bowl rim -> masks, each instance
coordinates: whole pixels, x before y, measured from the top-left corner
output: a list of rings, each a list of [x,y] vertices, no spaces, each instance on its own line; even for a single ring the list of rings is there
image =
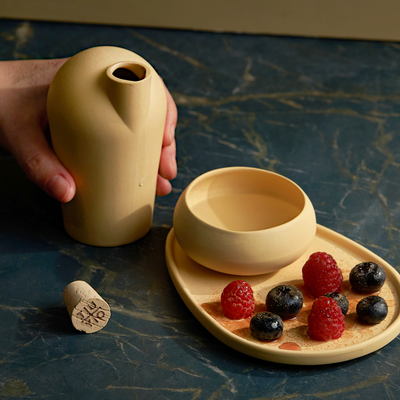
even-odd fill
[[[313,205],[307,195],[298,184],[281,174],[271,171],[259,168],[242,166],[235,166],[231,167],[224,167],[208,171],[195,178],[186,188],[183,193],[183,198],[185,207],[192,217],[199,223],[206,226],[208,229],[216,231],[217,233],[233,235],[254,235],[269,232],[273,233],[294,224],[301,217],[305,210],[308,203],[313,209]],[[205,179],[210,176],[220,174],[228,171],[232,171],[234,170],[246,170],[276,176],[286,181],[298,189],[304,200],[303,206],[300,212],[295,217],[284,223],[268,228],[256,230],[243,231],[226,229],[220,228],[205,221],[197,216],[189,206],[188,197],[193,187],[200,181]]]

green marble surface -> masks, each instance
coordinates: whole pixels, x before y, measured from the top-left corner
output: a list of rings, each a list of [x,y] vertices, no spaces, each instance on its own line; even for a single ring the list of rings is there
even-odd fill
[[[319,223],[345,235],[376,253],[400,271],[399,244],[400,200],[400,44],[387,43],[244,35],[0,20],[0,60],[68,57],[86,48],[99,45],[121,46],[135,51],[152,63],[167,84],[178,106],[179,121],[176,133],[178,148],[178,176],[173,182],[173,192],[165,198],[157,198],[153,226],[149,234],[133,244],[112,248],[97,248],[77,243],[64,232],[59,205],[27,180],[12,157],[2,153],[0,162],[0,399],[182,399],[201,400],[232,399],[359,399],[369,398],[394,399],[400,397],[400,342],[396,339],[376,353],[340,364],[308,367],[276,364],[248,357],[232,350],[219,342],[193,317],[178,295],[168,274],[164,257],[165,239],[171,227],[174,206],[183,189],[198,175],[219,167],[243,165],[276,171],[295,181],[306,191],[314,205]],[[109,303],[113,314],[107,326],[96,334],[86,335],[74,331],[63,304],[62,291],[74,279],[86,279]]]

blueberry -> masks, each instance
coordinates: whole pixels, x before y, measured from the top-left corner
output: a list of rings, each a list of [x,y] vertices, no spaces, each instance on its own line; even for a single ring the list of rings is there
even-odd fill
[[[384,320],[388,313],[388,308],[385,300],[379,296],[373,295],[363,298],[357,305],[356,310],[359,321],[366,324],[377,324]]]
[[[303,296],[301,292],[297,287],[290,285],[279,285],[271,290],[268,294],[266,298],[266,305],[269,311],[273,313],[277,314],[283,319],[287,319],[295,317],[299,313],[302,308],[303,304]]]
[[[283,329],[283,324],[282,320],[280,316],[270,312],[260,312],[255,315],[251,318],[250,326],[251,334],[256,338],[263,341],[271,341],[277,339],[281,336]]]
[[[357,264],[351,271],[349,276],[351,285],[354,291],[361,293],[371,293],[379,291],[385,282],[386,276],[384,269],[379,265],[375,263],[371,262],[362,262],[364,263]]]
[[[327,293],[323,296],[328,297],[334,299],[338,304],[340,307],[342,311],[343,315],[346,315],[349,306],[349,302],[346,296],[339,292],[329,292],[331,293]]]

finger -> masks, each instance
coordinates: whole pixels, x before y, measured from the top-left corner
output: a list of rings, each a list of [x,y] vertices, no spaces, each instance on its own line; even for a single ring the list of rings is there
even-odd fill
[[[174,141],[176,125],[177,123],[178,113],[176,105],[171,95],[166,86],[165,87],[166,94],[167,100],[167,111],[165,125],[164,129],[163,146],[168,146]]]
[[[164,178],[170,180],[175,178],[177,173],[176,152],[176,143],[174,139],[170,145],[162,148],[160,160],[159,170],[159,174]]]
[[[15,136],[20,140],[15,140],[8,150],[13,154],[23,170],[28,177],[30,179],[54,198],[61,202],[68,202],[74,197],[76,189],[74,179],[52,151],[40,127],[33,127],[31,128],[26,128],[24,134]]]
[[[157,180],[157,186],[156,195],[159,196],[164,196],[170,193],[172,189],[171,183],[170,183],[168,179],[163,178],[162,176],[158,175]]]

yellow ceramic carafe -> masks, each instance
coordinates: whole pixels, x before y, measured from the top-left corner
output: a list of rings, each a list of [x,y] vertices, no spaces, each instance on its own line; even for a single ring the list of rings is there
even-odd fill
[[[57,73],[50,87],[48,97],[48,117],[54,151],[75,179],[77,189],[73,201],[62,205],[64,225],[70,236],[83,243],[100,246],[115,246],[133,242],[146,234],[151,226],[153,214],[157,178],[167,106],[164,84],[152,66],[138,55],[125,49],[114,47],[94,47],[79,53],[66,62]]]

